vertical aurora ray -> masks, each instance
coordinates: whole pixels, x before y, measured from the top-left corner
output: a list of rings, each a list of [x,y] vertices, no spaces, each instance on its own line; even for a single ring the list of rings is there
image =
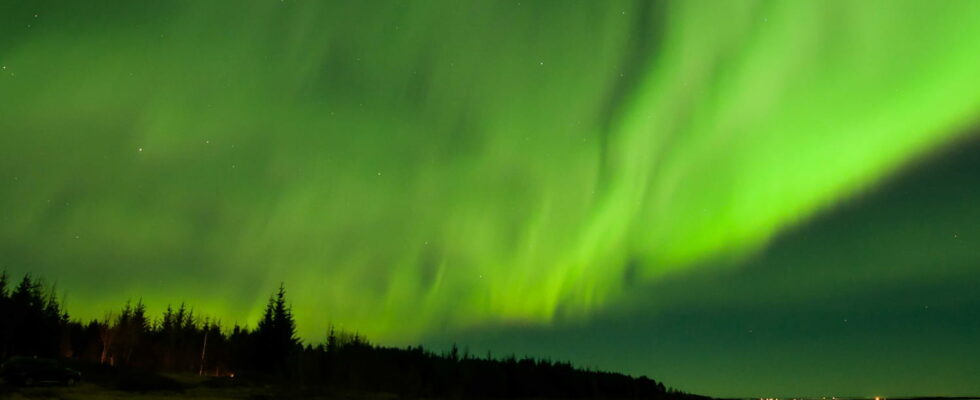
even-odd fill
[[[384,341],[406,340],[429,331],[503,322],[546,322],[613,306],[634,280],[650,280],[715,258],[749,255],[777,233],[866,188],[917,157],[958,140],[980,111],[980,3],[974,1],[668,2],[656,8],[628,2],[575,3],[455,2],[341,4],[322,2],[163,2],[154,6],[87,7],[57,1],[41,4],[5,3],[0,48],[0,205],[3,209],[0,252],[4,266],[57,276],[65,287],[77,287],[72,308],[82,316],[97,316],[129,295],[141,295],[155,307],[186,298],[229,319],[249,320],[279,279],[289,284],[304,337],[318,339],[328,318]],[[128,288],[123,293],[104,293],[103,286]]]
[[[596,291],[617,287],[632,257],[642,261],[641,275],[650,277],[725,253],[752,252],[782,228],[807,218],[816,211],[870,185],[915,156],[956,138],[977,118],[980,107],[976,22],[980,12],[969,4],[965,10],[939,10],[923,3],[903,3],[904,7],[891,7],[882,3],[799,3],[779,2],[710,4],[690,2],[671,4],[666,40],[659,60],[638,89],[635,100],[624,110],[611,148],[612,180],[577,249],[583,249],[572,262],[584,289],[566,299],[589,301]],[[605,278],[607,287],[589,287]],[[606,268],[589,268],[605,261]]]

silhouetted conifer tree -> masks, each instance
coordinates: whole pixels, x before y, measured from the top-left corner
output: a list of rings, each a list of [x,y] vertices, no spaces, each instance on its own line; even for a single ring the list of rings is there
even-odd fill
[[[84,324],[69,319],[52,286],[47,292],[40,281],[27,276],[12,290],[6,274],[0,275],[0,360],[16,355],[54,357],[60,354],[76,359],[128,368],[134,366],[149,370],[214,375],[233,374],[247,378],[251,372],[265,372],[268,377],[287,378],[294,384],[326,386],[342,390],[381,392],[408,398],[639,398],[659,400],[694,400],[698,397],[672,390],[651,379],[575,368],[569,363],[511,355],[501,359],[472,357],[467,349],[462,352],[455,344],[448,350],[438,354],[418,346],[402,349],[381,347],[368,343],[360,334],[330,327],[324,344],[302,346],[296,335],[296,326],[283,284],[271,297],[255,331],[236,325],[226,334],[217,320],[197,315],[183,303],[176,310],[169,305],[158,320],[150,321],[142,301],[127,303],[118,314],[107,314],[105,318]],[[66,351],[59,351],[58,337]]]
[[[9,343],[12,330],[15,325],[11,315],[11,308],[9,304],[8,290],[9,280],[5,269],[0,275],[0,359],[4,359],[8,356]]]
[[[281,284],[277,293],[270,298],[261,320],[255,332],[258,368],[264,372],[281,374],[289,372],[287,360],[299,349],[299,341],[296,335],[296,327],[292,312],[286,301],[284,285]]]

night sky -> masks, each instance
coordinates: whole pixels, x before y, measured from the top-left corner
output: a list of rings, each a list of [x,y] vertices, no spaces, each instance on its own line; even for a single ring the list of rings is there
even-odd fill
[[[980,395],[980,71],[980,1],[460,1],[456,0],[343,2],[283,0],[144,1],[0,0],[0,268],[15,276],[29,272],[57,282],[74,317],[99,318],[131,299],[142,298],[154,313],[183,301],[228,323],[254,324],[270,293],[284,281],[305,341],[320,342],[331,322],[390,346],[421,343],[444,349],[454,341],[478,354],[526,354],[652,377],[688,391],[717,396]]]

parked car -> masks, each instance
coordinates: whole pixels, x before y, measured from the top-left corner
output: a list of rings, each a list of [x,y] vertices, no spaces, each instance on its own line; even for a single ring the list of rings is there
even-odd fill
[[[63,384],[69,386],[73,385],[81,380],[81,372],[62,366],[58,361],[50,359],[38,358],[15,357],[0,365],[0,376],[9,383],[29,386],[41,383],[54,383]]]

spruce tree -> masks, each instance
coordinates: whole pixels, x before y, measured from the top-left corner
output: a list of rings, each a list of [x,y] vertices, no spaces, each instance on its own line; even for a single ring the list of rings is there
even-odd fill
[[[282,283],[277,293],[270,298],[262,318],[255,332],[258,369],[262,371],[279,374],[288,372],[287,367],[289,361],[300,346],[296,333],[296,326],[291,309],[286,302],[284,285]]]

